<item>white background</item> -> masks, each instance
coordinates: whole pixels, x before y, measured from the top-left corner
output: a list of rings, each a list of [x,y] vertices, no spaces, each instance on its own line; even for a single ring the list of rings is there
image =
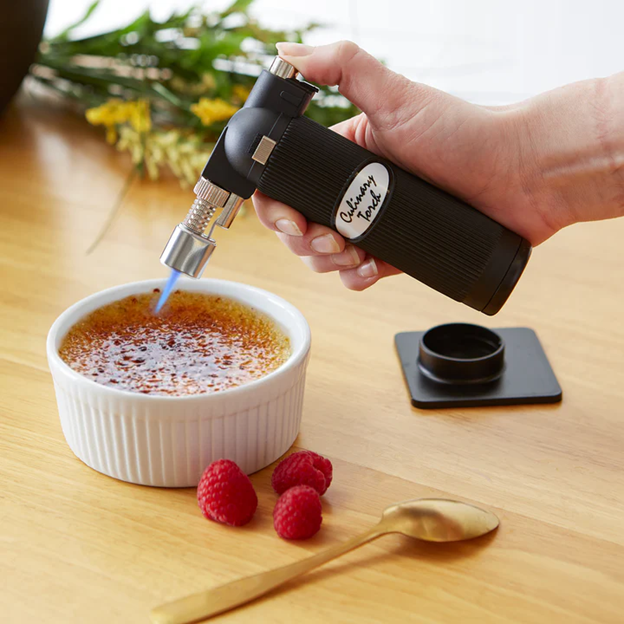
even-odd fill
[[[486,104],[501,104],[513,102],[566,83],[586,78],[611,74],[624,69],[624,0],[279,0],[255,0],[252,11],[264,24],[274,28],[293,27],[313,21],[328,25],[308,36],[307,43],[318,44],[345,38],[351,39],[384,61],[393,69],[415,80],[425,82],[474,102]],[[184,0],[101,0],[101,5],[91,20],[92,26],[80,30],[83,35],[125,24],[149,5],[155,18],[165,17],[175,8],[185,8],[195,3]],[[51,0],[46,35],[54,34],[82,15],[91,0]],[[214,0],[200,3],[207,8],[223,8],[228,1]]]

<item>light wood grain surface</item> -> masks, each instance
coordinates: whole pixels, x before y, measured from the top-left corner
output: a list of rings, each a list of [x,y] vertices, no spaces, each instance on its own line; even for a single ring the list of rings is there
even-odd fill
[[[108,233],[91,253],[86,253],[108,219],[130,168],[128,161],[104,143],[101,133],[63,112],[24,101],[0,120],[0,507],[0,622],[93,623],[147,623],[149,609],[161,602],[298,559],[367,528],[386,505],[409,497],[440,496],[466,500],[494,510],[503,525],[493,538],[469,544],[434,546],[388,536],[262,600],[215,620],[221,622],[443,622],[618,623],[624,621],[624,298],[624,220],[574,226],[536,250],[525,275],[502,313],[491,319],[449,300],[406,277],[391,278],[362,294],[344,291],[337,276],[312,274],[248,213],[222,234],[206,274],[270,289],[299,307],[311,324],[313,341],[302,429],[295,446],[325,454],[335,463],[335,481],[324,499],[324,529],[312,540],[295,544],[281,541],[272,530],[271,468],[251,477],[260,495],[259,513],[247,528],[233,529],[205,521],[198,510],[194,490],[152,489],[116,481],[87,468],[72,453],[63,439],[44,347],[47,330],[58,314],[81,297],[120,283],[166,275],[157,258],[172,228],[185,214],[193,196],[171,179],[155,183],[134,180]],[[393,345],[394,333],[452,321],[476,322],[494,327],[529,326],[538,332],[563,389],[563,404],[551,406],[421,411],[411,408]]]

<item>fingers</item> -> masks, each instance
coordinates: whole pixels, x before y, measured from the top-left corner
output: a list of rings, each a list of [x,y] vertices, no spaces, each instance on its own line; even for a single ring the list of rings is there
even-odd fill
[[[395,275],[402,272],[390,265],[367,254],[362,250],[348,243],[343,253],[327,256],[316,256],[302,257],[303,262],[314,271],[320,273],[325,273],[338,270],[343,284],[349,289],[356,291],[361,291],[371,286],[384,277]]]
[[[308,80],[325,85],[338,85],[339,91],[365,113],[376,126],[378,122],[388,123],[390,118],[399,118],[413,111],[414,98],[425,99],[438,91],[434,89],[413,83],[402,76],[393,72],[351,41],[341,41],[333,44],[316,47],[288,42],[278,43],[277,47],[280,57],[295,66]]]
[[[402,272],[385,262],[367,255],[366,259],[356,268],[349,269],[340,271],[340,277],[345,287],[351,290],[357,291],[361,291],[371,286],[384,277],[395,275]]]
[[[314,271],[320,273],[343,270],[360,266],[366,255],[364,251],[348,243],[342,252],[335,254],[319,256],[306,256],[302,257],[303,262]]]
[[[308,223],[302,215],[293,209],[256,191],[253,197],[254,206],[263,225],[274,231],[289,250],[300,256],[306,265],[316,272],[323,273],[339,271],[342,282],[349,289],[359,291],[366,289],[383,277],[400,273],[401,272],[384,262],[367,255],[364,251],[345,241],[339,234],[324,226],[314,223]],[[297,228],[291,234],[285,231],[293,227]]]
[[[303,215],[283,203],[273,200],[260,192],[256,192],[253,197],[253,203],[261,223],[268,228],[276,232],[281,241],[295,254],[301,256],[326,255],[340,254],[345,248],[345,241],[342,236],[329,228],[315,223],[308,223]]]
[[[314,223],[308,223],[303,215],[283,203],[273,200],[260,192],[256,192],[253,197],[253,203],[261,223],[270,229],[277,232],[280,239],[294,254],[301,256],[340,254],[345,248],[345,240],[340,234],[324,226]]]
[[[345,240],[341,235],[327,227],[314,223],[308,223],[306,233],[301,236],[293,236],[278,232],[278,236],[283,243],[294,253],[299,256],[326,255],[338,254],[345,249]]]
[[[304,216],[292,208],[280,202],[275,201],[258,191],[252,197],[253,204],[260,221],[264,226],[273,231],[280,232],[296,237],[300,237],[306,234],[308,225]]]

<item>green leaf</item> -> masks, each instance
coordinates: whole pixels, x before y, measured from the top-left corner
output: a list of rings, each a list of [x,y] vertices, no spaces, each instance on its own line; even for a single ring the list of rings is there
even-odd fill
[[[220,14],[221,18],[224,18],[234,13],[240,12],[245,13],[248,9],[251,4],[252,4],[253,0],[235,0],[232,5],[226,9]]]
[[[153,91],[160,95],[173,105],[178,107],[183,108],[187,107],[181,99],[160,83],[154,82],[152,86]]]
[[[95,0],[88,8],[84,15],[77,22],[72,25],[68,27],[53,39],[53,41],[64,41],[68,40],[69,36],[74,29],[82,25],[87,21],[98,6],[100,0]]]

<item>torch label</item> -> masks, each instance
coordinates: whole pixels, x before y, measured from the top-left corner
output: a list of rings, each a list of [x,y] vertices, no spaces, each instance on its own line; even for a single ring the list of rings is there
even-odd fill
[[[349,185],[338,206],[335,217],[335,228],[344,237],[348,239],[354,239],[363,235],[371,226],[380,213],[389,188],[390,178],[389,170],[382,163],[374,162],[368,164],[360,170]]]

